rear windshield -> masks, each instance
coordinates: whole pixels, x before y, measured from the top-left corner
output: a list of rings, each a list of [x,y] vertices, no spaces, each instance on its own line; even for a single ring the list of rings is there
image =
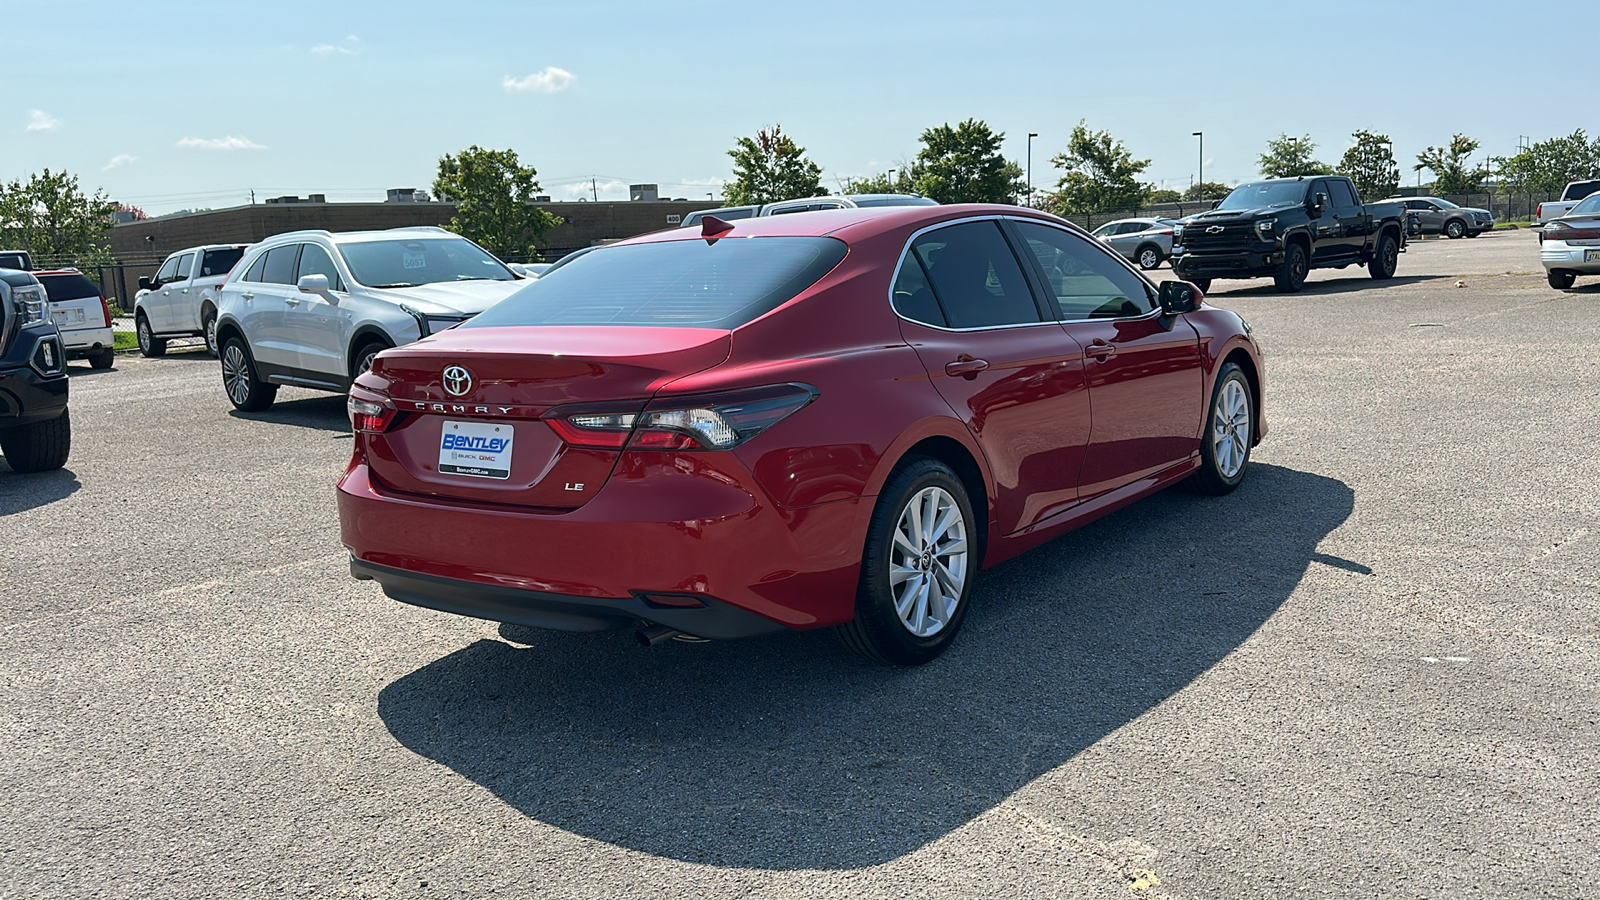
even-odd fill
[[[99,298],[98,288],[82,274],[72,273],[71,274],[43,275],[36,276],[44,286],[50,302],[61,302],[89,298]]]
[[[1578,200],[1585,198],[1590,194],[1596,191],[1600,191],[1600,180],[1591,180],[1593,181],[1576,182],[1570,185],[1564,193],[1563,201]]]
[[[837,265],[847,253],[845,243],[825,236],[671,241],[610,247],[592,252],[548,272],[538,280],[460,327],[554,325],[699,327],[733,329],[747,323],[795,297]]]
[[[232,248],[228,249],[205,251],[200,271],[198,277],[225,275],[238,263],[244,252],[244,248]]]
[[[365,241],[342,243],[337,246],[356,281],[370,288],[409,287],[427,284],[473,280],[512,281],[516,277],[503,263],[474,244],[462,238],[423,238]]]

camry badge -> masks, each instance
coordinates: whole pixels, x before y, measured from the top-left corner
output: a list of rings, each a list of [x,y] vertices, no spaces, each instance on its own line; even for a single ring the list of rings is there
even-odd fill
[[[444,390],[450,395],[459,397],[468,393],[472,386],[472,374],[462,366],[448,366],[443,371],[442,376]]]
[[[1206,229],[1206,234],[1220,234],[1225,230],[1224,226],[1218,225],[1213,225]]]

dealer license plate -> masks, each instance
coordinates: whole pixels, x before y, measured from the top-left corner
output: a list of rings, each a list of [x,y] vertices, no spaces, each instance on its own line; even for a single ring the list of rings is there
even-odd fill
[[[1585,262],[1600,262],[1600,250],[1585,250]]]
[[[438,464],[439,473],[502,480],[509,479],[513,449],[514,426],[506,424],[448,421],[443,422]]]
[[[85,320],[84,311],[81,309],[54,309],[51,314],[53,321],[59,326],[82,324]]]

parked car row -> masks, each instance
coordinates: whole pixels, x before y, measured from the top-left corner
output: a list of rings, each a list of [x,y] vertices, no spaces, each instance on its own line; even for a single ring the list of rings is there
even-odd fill
[[[44,285],[30,272],[0,267],[0,452],[12,470],[26,473],[57,469],[66,464],[71,448],[71,426],[68,412],[69,382],[67,374],[67,348],[51,312],[51,304]],[[10,259],[6,261],[32,265],[29,259]]]

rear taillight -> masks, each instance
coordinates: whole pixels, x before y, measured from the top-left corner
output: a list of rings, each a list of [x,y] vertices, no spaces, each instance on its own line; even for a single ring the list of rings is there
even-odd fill
[[[693,397],[662,398],[649,404],[643,411],[582,409],[569,411],[553,410],[543,419],[568,445],[585,448],[695,451],[733,449],[810,403],[819,393],[808,385],[792,383]]]
[[[394,422],[398,415],[398,411],[388,399],[376,393],[352,386],[347,405],[354,432],[381,433],[387,430]]]
[[[103,313],[105,326],[109,327],[113,324],[108,302],[105,297],[101,296],[99,298]]]
[[[1536,208],[1536,219],[1543,219],[1543,214],[1542,209],[1543,205],[1541,202]]]
[[[1600,228],[1576,228],[1558,223],[1552,223],[1540,232],[1541,240],[1548,239],[1567,241],[1592,240],[1600,240]]]
[[[1175,232],[1171,229],[1157,230],[1154,234],[1161,235],[1171,235]]]

